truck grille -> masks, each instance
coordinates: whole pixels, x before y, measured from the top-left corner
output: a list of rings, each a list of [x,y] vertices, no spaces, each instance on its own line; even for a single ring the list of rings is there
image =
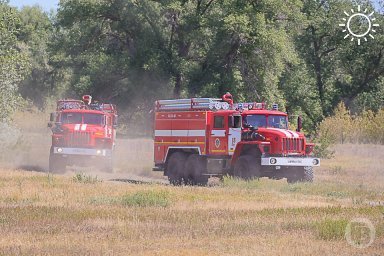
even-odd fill
[[[76,132],[70,133],[68,135],[68,145],[66,146],[75,147],[80,147],[87,146],[91,143],[90,142],[91,137],[89,132],[85,132],[77,131]]]
[[[285,153],[299,153],[303,151],[304,145],[304,139],[298,138],[283,138],[282,143],[282,152]]]

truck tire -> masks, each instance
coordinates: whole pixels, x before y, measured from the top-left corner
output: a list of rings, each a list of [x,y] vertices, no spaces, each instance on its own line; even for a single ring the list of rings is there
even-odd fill
[[[183,176],[185,184],[194,185],[206,185],[208,182],[208,176],[202,175],[206,169],[206,165],[204,159],[200,156],[196,154],[191,154],[187,159],[186,163],[185,164],[185,175]]]
[[[289,174],[287,176],[287,181],[288,183],[307,182],[313,182],[314,175],[313,174],[313,168],[311,167],[298,167],[291,169]]]
[[[173,185],[181,185],[183,180],[183,173],[187,157],[185,153],[181,152],[174,152],[170,157],[167,164],[167,174],[169,182]]]
[[[260,159],[252,155],[244,155],[239,157],[235,164],[234,169],[234,176],[240,178],[247,180],[261,177],[261,173],[260,168],[261,170],[261,165],[260,161],[257,160]]]
[[[66,167],[66,160],[61,157],[57,156],[56,157],[52,151],[50,152],[49,161],[49,172],[54,173],[65,173]]]

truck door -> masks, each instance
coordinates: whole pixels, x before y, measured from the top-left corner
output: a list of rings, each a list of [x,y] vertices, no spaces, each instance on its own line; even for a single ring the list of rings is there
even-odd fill
[[[210,133],[209,146],[209,150],[210,154],[217,155],[226,155],[228,151],[228,141],[227,136],[228,132],[228,116],[223,113],[214,113],[212,123],[213,121],[212,128]]]
[[[232,155],[234,152],[237,144],[241,139],[241,123],[242,125],[241,116],[239,115],[235,115],[233,116],[228,116],[228,127],[229,125],[228,134],[228,151],[229,155]]]

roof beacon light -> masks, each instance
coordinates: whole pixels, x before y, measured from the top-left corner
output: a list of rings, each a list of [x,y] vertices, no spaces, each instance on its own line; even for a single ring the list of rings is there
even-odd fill
[[[256,103],[254,104],[256,109],[263,109],[263,103]]]
[[[272,105],[272,109],[276,111],[278,110],[278,105],[279,104],[275,103],[273,104]]]
[[[222,96],[222,99],[223,101],[228,103],[231,108],[233,104],[233,96],[228,92]]]
[[[92,100],[92,96],[88,95],[84,95],[82,98],[83,102],[87,105],[90,105]]]

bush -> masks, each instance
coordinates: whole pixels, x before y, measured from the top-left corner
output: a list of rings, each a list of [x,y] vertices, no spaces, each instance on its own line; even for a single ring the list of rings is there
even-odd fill
[[[318,131],[317,141],[319,145],[317,149],[318,153],[330,153],[326,151],[333,143],[363,143],[384,144],[384,109],[379,110],[378,112],[364,111],[358,115],[351,115],[342,101],[336,108],[334,112],[334,115],[326,118],[320,123]]]
[[[344,237],[347,224],[348,226],[348,221],[343,219],[339,220],[333,220],[327,219],[315,224],[318,238],[325,240],[339,240],[344,239]]]
[[[165,191],[140,191],[130,195],[126,195],[122,197],[121,202],[123,205],[128,206],[149,207],[151,206],[156,207],[166,207],[170,205],[170,203],[169,194]]]
[[[103,182],[100,180],[99,180],[97,176],[87,175],[82,173],[78,173],[71,179],[75,182],[82,183],[94,184],[99,182]]]
[[[335,151],[330,149],[333,144],[335,143],[334,140],[329,133],[329,131],[324,131],[326,132],[322,132],[320,136],[315,139],[315,143],[314,154],[318,157],[322,158],[327,159],[334,157],[334,155]]]
[[[223,181],[221,185],[223,187],[236,188],[255,189],[260,188],[260,184],[261,184],[260,180],[258,179],[245,180],[227,175],[223,177]]]

